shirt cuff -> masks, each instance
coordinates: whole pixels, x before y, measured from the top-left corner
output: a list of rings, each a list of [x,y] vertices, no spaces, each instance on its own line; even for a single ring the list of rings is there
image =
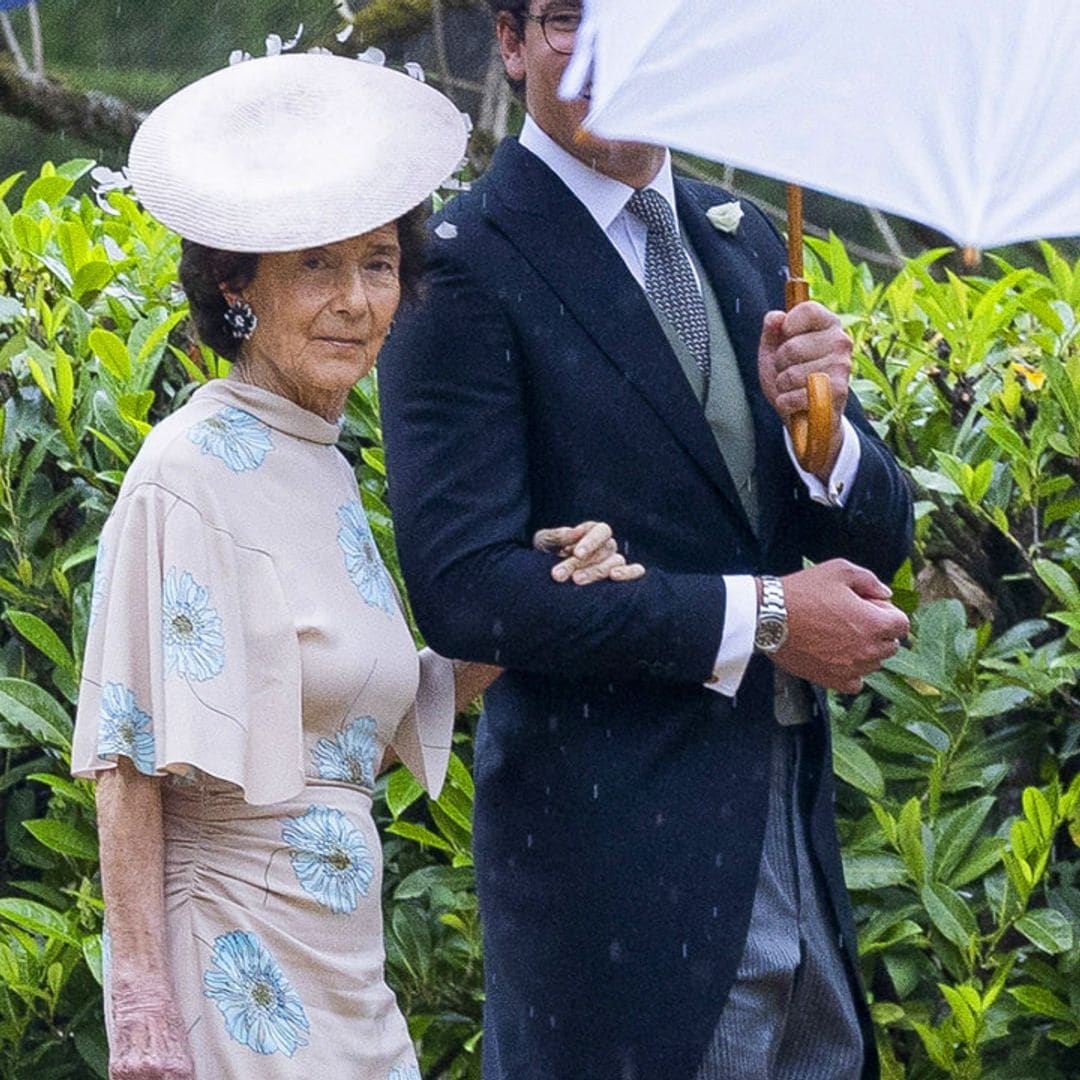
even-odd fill
[[[723,579],[726,590],[726,604],[723,635],[711,678],[705,685],[709,689],[734,698],[753,653],[757,616],[757,590],[753,575],[725,575]]]
[[[845,416],[841,418],[843,437],[841,447],[827,486],[815,475],[806,471],[801,467],[795,454],[790,435],[785,426],[784,437],[788,453],[812,500],[823,505],[838,508],[844,507],[857,473],[861,457],[861,442],[851,422]]]

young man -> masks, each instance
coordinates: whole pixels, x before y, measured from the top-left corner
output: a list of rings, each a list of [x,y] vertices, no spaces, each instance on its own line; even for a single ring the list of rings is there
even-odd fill
[[[581,11],[567,0],[491,0],[508,77],[523,87],[528,115],[520,140],[506,140],[485,179],[449,206],[435,234],[425,302],[403,316],[380,365],[384,429],[401,560],[420,627],[438,652],[507,668],[488,695],[476,747],[475,853],[486,944],[485,1080],[728,1080],[741,1077],[841,1078],[875,1075],[876,1061],[835,833],[828,725],[806,681],[850,692],[894,650],[907,625],[884,584],[909,551],[911,502],[900,472],[848,394],[851,344],[834,316],[813,302],[783,314],[784,246],[754,206],[733,232],[716,229],[705,214],[730,195],[673,177],[666,149],[577,136],[588,103],[557,96]],[[647,573],[638,583],[560,593],[529,539],[538,523],[576,519],[601,514]],[[800,472],[786,444],[781,421],[805,405],[808,373],[827,372],[836,405],[830,459],[817,477]]]

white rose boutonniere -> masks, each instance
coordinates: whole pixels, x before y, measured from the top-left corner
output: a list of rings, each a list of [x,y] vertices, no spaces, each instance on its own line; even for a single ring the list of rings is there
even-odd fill
[[[720,232],[735,234],[744,215],[744,211],[739,200],[734,200],[729,202],[716,205],[707,210],[707,216],[712,225]]]

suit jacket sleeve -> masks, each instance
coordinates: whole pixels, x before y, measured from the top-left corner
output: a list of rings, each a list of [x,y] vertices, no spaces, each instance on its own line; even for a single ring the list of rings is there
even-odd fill
[[[669,573],[653,567],[638,582],[576,586],[551,580],[552,557],[531,548],[529,469],[543,469],[543,462],[529,461],[527,398],[544,389],[527,385],[513,329],[493,289],[482,284],[474,272],[443,257],[429,268],[423,302],[399,313],[396,329],[380,360],[380,392],[391,501],[400,558],[417,621],[429,644],[441,654],[567,678],[652,679],[700,684],[710,677],[723,630],[725,590],[719,575]],[[575,522],[544,522],[551,527]]]

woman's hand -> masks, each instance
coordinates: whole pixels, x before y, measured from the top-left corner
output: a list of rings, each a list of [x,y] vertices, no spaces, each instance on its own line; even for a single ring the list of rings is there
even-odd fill
[[[154,985],[115,990],[112,1002],[112,1042],[109,1067],[109,1080],[194,1080],[194,1069],[184,1025],[172,995],[165,986]]]
[[[586,521],[573,527],[563,527],[538,530],[532,539],[535,549],[560,555],[561,560],[551,570],[552,578],[559,583],[571,580],[580,586],[606,579],[617,581],[632,581],[644,575],[646,571],[642,564],[627,564],[624,556],[618,552],[611,527],[603,522]]]

